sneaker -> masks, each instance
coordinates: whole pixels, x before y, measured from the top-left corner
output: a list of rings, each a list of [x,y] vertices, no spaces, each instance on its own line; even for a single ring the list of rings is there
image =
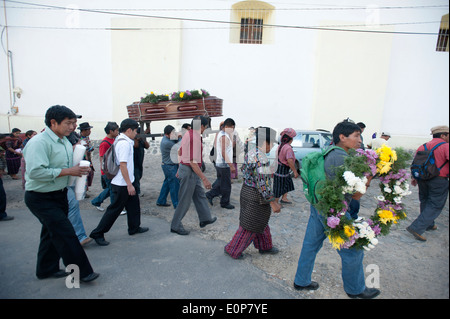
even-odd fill
[[[102,212],[105,211],[105,208],[103,208],[100,206],[95,206],[95,207],[97,210]]]
[[[128,211],[124,210],[120,213],[120,215],[124,215],[128,213],[126,212]]]

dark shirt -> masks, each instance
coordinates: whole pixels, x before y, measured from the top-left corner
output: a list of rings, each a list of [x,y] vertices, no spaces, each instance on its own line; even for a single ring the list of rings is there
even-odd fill
[[[172,157],[177,156],[175,151],[174,153],[174,151],[171,152],[172,148],[182,139],[180,138],[177,140],[172,140],[170,139],[166,136],[164,136],[161,141],[160,146],[160,148],[162,156],[162,163],[168,165],[178,164],[174,162],[173,162],[171,157],[171,153],[173,154]]]

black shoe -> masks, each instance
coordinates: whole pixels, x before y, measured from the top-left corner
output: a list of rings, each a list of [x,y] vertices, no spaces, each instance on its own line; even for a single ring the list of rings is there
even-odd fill
[[[129,235],[132,235],[146,232],[150,229],[147,227],[139,227],[138,230],[132,233],[129,233]]]
[[[176,233],[180,235],[189,235],[190,232],[184,229],[185,228],[181,228],[178,230],[171,229],[172,234],[173,233]]]
[[[222,208],[230,209],[234,209],[236,207],[234,205],[228,204],[226,205],[221,205]]]
[[[163,207],[168,207],[172,205],[165,203],[167,204],[158,204],[158,203],[155,205]]]
[[[7,216],[5,217],[0,219],[0,221],[9,221],[14,219],[14,217],[12,216]]]
[[[317,282],[311,281],[311,283],[309,285],[305,286],[300,286],[294,283],[294,288],[297,290],[317,290],[319,288],[319,284]]]
[[[46,276],[37,276],[39,280],[40,279],[55,278],[59,278],[66,277],[71,274],[69,273],[64,270],[60,270],[50,275]]]
[[[85,282],[89,282],[94,280],[98,278],[99,276],[99,274],[94,272],[92,273],[91,274],[84,277],[80,278],[80,281]]]
[[[355,295],[346,293],[351,298],[371,299],[374,298],[380,294],[380,290],[375,288],[366,288],[362,293]]]
[[[213,198],[211,198],[206,195],[206,197],[210,205],[213,206]]]
[[[214,223],[217,219],[217,217],[213,217],[210,221],[206,221],[200,222],[200,227],[202,228],[208,225],[209,224],[210,224]]]
[[[279,253],[279,249],[275,247],[271,247],[273,248],[267,250],[263,250],[259,249],[259,253],[262,254],[275,254]]]
[[[105,246],[109,245],[109,242],[105,240],[106,239],[102,237],[100,238],[94,238],[95,242],[99,245],[101,246]]]

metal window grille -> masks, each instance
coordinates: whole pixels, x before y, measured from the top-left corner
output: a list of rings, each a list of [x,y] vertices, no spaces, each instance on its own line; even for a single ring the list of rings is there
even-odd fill
[[[241,19],[240,42],[241,43],[258,44],[262,44],[263,30],[263,19],[243,18]]]
[[[449,38],[449,30],[448,28],[444,29],[441,28],[439,31],[439,34],[436,47],[436,51],[447,52],[449,52],[449,46],[448,42]]]

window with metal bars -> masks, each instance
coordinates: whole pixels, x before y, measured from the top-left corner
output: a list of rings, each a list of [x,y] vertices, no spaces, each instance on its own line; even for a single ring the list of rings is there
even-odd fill
[[[449,52],[449,14],[447,14],[442,17],[436,47],[436,51],[441,52]]]
[[[449,52],[448,39],[449,41],[449,30],[448,28],[446,29],[440,29],[436,47],[436,51],[447,52]]]
[[[257,44],[261,44],[263,35],[263,19],[241,18],[240,41],[240,43]]]

